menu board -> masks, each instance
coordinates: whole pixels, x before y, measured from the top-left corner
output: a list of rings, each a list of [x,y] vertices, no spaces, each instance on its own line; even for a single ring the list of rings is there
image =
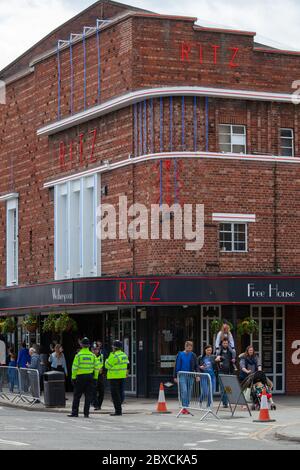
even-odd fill
[[[273,373],[274,366],[273,351],[273,320],[263,320],[262,323],[262,360],[263,370],[267,373]]]

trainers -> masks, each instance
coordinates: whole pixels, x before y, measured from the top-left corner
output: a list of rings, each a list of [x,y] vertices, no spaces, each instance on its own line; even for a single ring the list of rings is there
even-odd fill
[[[67,417],[74,418],[78,418],[78,415],[70,414],[71,415],[67,415]]]

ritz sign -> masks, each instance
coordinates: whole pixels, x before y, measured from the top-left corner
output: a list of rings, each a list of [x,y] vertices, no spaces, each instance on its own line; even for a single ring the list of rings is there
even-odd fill
[[[206,63],[207,64],[211,64],[216,66],[221,64],[226,65],[231,69],[235,69],[239,67],[240,47],[226,47],[219,45],[214,44],[210,44],[204,45],[200,43],[190,42],[181,42],[180,49],[180,56],[181,62],[186,62],[188,63],[196,60],[200,64]]]

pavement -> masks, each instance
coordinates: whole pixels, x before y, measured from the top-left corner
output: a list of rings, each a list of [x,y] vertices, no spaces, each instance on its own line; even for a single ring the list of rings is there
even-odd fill
[[[16,435],[12,442],[22,442],[27,443],[29,448],[36,448],[33,437],[36,432],[40,439],[39,430],[46,435],[48,427],[51,437],[54,432],[62,432],[60,448],[73,449],[76,441],[80,449],[83,443],[77,441],[76,430],[82,430],[88,433],[94,441],[94,447],[103,449],[112,448],[110,442],[99,444],[96,430],[103,436],[103,431],[119,431],[114,442],[114,449],[150,449],[153,441],[153,449],[187,449],[192,450],[229,449],[233,448],[246,449],[284,449],[288,448],[300,450],[300,397],[278,396],[274,398],[278,410],[270,412],[271,418],[277,420],[272,423],[255,423],[254,420],[258,418],[258,412],[252,412],[253,416],[249,416],[248,412],[238,407],[235,417],[231,418],[230,412],[221,408],[219,413],[220,421],[212,417],[203,421],[199,421],[203,415],[198,411],[193,412],[193,416],[181,416],[175,419],[179,410],[177,399],[167,399],[167,404],[170,415],[160,415],[154,414],[157,404],[155,399],[138,399],[127,396],[124,406],[124,416],[120,418],[114,418],[109,415],[113,410],[110,396],[106,394],[103,409],[95,413],[91,408],[91,420],[85,420],[82,415],[76,420],[68,419],[66,415],[70,412],[72,401],[72,394],[67,394],[66,408],[53,409],[45,408],[43,403],[33,405],[30,409],[25,403],[12,404],[0,399],[1,415],[1,423],[3,413],[7,413],[7,427],[8,439],[3,440],[9,442],[10,431],[18,429],[25,430],[23,416],[30,416],[30,423],[36,423],[29,440],[25,440],[21,433],[20,437],[16,440]],[[60,445],[55,440],[51,443],[44,442],[42,448],[57,448],[50,445]],[[1,439],[6,434],[1,431]],[[171,443],[169,438],[171,430],[172,436]],[[82,413],[83,399],[80,407]],[[148,437],[152,437],[149,445]],[[14,426],[14,419],[18,424]],[[219,404],[216,398],[215,405]],[[8,447],[14,445],[7,443]],[[62,431],[64,428],[67,434]]]

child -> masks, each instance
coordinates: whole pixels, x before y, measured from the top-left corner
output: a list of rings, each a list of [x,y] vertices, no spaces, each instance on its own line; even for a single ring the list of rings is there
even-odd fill
[[[12,351],[9,355],[8,374],[9,388],[11,393],[14,393],[14,387],[17,386],[18,388],[18,379],[17,362],[17,358],[16,356]]]
[[[266,390],[267,398],[269,404],[272,410],[276,410],[276,407],[273,401],[271,388],[273,388],[267,384],[269,383],[263,384],[263,382],[261,381],[259,381],[254,385],[256,397],[260,399],[258,400],[261,400],[263,391],[264,389]]]
[[[236,352],[234,339],[232,334],[230,330],[230,326],[226,320],[225,321],[224,319],[223,324],[221,329],[217,335],[215,343],[215,347],[216,355],[219,356],[222,347],[222,343],[224,339],[228,339],[228,348],[232,356],[232,361],[233,367],[235,371],[237,370],[236,365]]]
[[[209,374],[211,379],[212,390],[212,394],[214,394],[216,390],[216,377],[215,372],[216,364],[215,362],[216,356],[213,355],[213,349],[211,345],[207,345],[204,350],[204,355],[198,358],[200,371],[202,373]],[[207,407],[211,406],[211,396],[208,395],[208,383],[202,380],[202,386],[200,400],[201,403],[207,400]]]

